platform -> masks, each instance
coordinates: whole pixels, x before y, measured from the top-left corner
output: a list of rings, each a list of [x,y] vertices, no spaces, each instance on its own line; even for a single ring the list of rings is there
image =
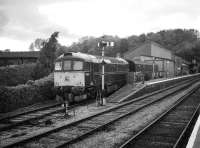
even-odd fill
[[[127,96],[135,94],[144,88],[148,85],[153,85],[151,84],[157,83],[168,80],[170,78],[163,78],[159,79],[155,79],[147,81],[143,82],[145,83],[139,82],[138,82],[134,84],[128,84],[124,86],[117,91],[107,98],[108,102],[114,102],[112,103],[116,102],[114,103],[119,102],[117,103],[123,102],[123,99],[124,101],[127,97]]]
[[[132,84],[128,84],[121,88],[117,91],[107,98],[107,102],[114,103],[119,103],[130,100],[132,98],[136,98],[146,94],[151,93],[158,90],[174,85],[174,84],[182,81],[187,79],[191,77],[195,77],[200,75],[198,74],[192,74],[194,75],[189,75],[174,77],[167,78],[155,79],[150,80],[143,83],[141,82]]]
[[[185,147],[188,148],[200,148],[200,116],[199,116],[193,130],[188,142],[187,146]]]

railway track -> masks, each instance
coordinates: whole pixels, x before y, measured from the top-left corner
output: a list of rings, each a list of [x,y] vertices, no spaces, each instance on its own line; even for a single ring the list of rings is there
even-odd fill
[[[152,104],[172,96],[176,94],[178,92],[186,88],[194,82],[190,82],[188,85],[188,83],[177,87],[173,87],[163,92],[157,93],[156,94],[149,97],[146,97],[127,102],[111,108],[99,113],[90,116],[71,123],[69,124],[63,124],[54,128],[52,128],[43,132],[37,133],[35,134],[23,135],[19,138],[13,138],[11,137],[7,139],[0,139],[3,140],[3,141],[0,146],[4,147],[23,146],[31,147],[31,145],[36,143],[40,145],[45,145],[44,141],[48,141],[46,144],[51,144],[51,147],[63,147],[85,138],[95,132],[127,116],[137,112],[138,111]]]
[[[64,113],[65,110],[64,107],[61,106],[61,103],[53,103],[55,104],[46,105],[42,107],[37,107],[27,111],[21,112],[23,113],[14,114],[9,116],[1,117],[0,120],[0,132],[4,131],[9,130],[16,127],[16,126],[25,125],[32,125],[37,123],[37,121],[48,116],[49,116],[60,113]],[[72,110],[77,107],[91,103],[91,99],[89,102],[83,101],[78,104],[71,105],[67,108],[70,110]]]
[[[6,113],[0,117],[0,122],[5,121],[3,120],[8,120],[12,118],[18,117],[22,115],[24,115],[35,112],[47,109],[60,105],[60,103],[54,103],[54,102],[47,105],[43,105],[45,102],[42,104],[40,103],[32,105],[33,106],[23,108],[22,111],[15,113],[17,112],[10,113]]]
[[[35,121],[43,118],[50,115],[62,112],[64,112],[64,108],[59,106],[62,104],[58,103],[54,103],[54,104],[47,105],[38,107],[36,106],[32,108],[27,111],[26,110],[17,114],[7,115],[9,116],[0,117],[0,132],[3,131],[5,131],[20,125],[29,124],[36,124],[36,122]],[[158,92],[154,92],[151,94],[146,95],[143,97],[147,97],[166,90],[177,86],[175,85],[170,87],[169,87],[165,89],[157,91]],[[70,106],[70,108],[74,108],[79,105],[85,105],[86,103],[87,102],[82,102],[82,103]],[[178,84],[180,84],[180,85],[185,83],[189,80],[186,81]]]
[[[133,148],[131,147],[138,148],[182,148],[186,147],[188,139],[195,123],[198,117],[200,109],[200,98],[199,100],[200,90],[195,93],[193,92],[197,89],[195,89],[191,91],[191,92],[184,96],[178,101],[170,108],[158,117],[144,128],[143,129],[136,132],[137,134],[134,135],[128,140],[121,145],[120,148]]]
[[[19,115],[15,117],[9,118],[7,118],[0,120],[0,131],[4,131],[15,127],[16,126],[24,124],[30,124],[31,122],[49,115],[61,112],[64,112],[64,108],[59,105],[60,106],[56,106],[42,109],[43,110],[36,110],[33,112],[29,112],[22,115]]]

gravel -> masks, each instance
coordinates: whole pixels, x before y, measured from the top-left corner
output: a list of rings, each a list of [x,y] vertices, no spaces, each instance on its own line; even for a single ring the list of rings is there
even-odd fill
[[[188,92],[184,91],[173,97],[166,99],[164,100],[166,101],[159,102],[144,109],[128,117],[123,119],[123,121],[119,121],[114,124],[114,126],[106,128],[106,129],[95,134],[79,142],[72,145],[70,145],[70,147],[75,148],[98,148],[107,147],[105,148],[112,147],[119,147],[120,144],[131,135],[136,132],[140,129],[144,127],[156,117],[166,110],[173,104],[182,96]]]

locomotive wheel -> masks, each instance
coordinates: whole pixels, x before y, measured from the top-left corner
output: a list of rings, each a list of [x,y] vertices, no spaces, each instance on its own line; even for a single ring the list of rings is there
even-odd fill
[[[74,98],[75,97],[74,94],[70,93],[68,95],[68,99],[70,103],[73,103],[75,101]]]
[[[66,100],[69,104],[74,102],[74,95],[71,93],[66,93],[65,91],[64,96],[64,100]]]
[[[96,98],[97,92],[95,89],[90,89],[92,90],[88,90],[87,93],[88,98],[92,99],[95,98]]]

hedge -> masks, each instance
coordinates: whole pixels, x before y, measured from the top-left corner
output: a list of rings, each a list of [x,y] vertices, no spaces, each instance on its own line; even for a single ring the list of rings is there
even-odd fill
[[[53,80],[53,74],[50,75],[44,78],[34,81],[28,81],[27,84],[15,86],[16,87],[9,87],[1,86],[0,89],[0,111],[1,113],[6,112],[8,112],[16,109],[22,107],[50,99],[56,98],[55,97],[56,93],[55,92]]]
[[[0,86],[15,86],[20,84],[24,84],[29,80],[33,80],[32,75],[34,68],[37,65],[33,63],[31,64],[14,65],[13,66],[5,67],[0,67]]]

